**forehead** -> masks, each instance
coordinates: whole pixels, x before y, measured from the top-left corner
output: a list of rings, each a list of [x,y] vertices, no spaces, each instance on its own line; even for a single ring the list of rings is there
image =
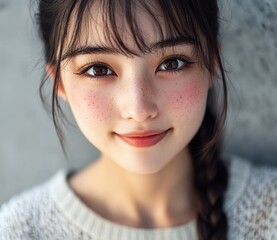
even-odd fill
[[[87,5],[83,13],[79,12],[79,16],[82,16],[82,19],[78,19],[78,12],[80,9],[76,8],[69,24],[69,30],[68,39],[75,39],[74,47],[84,46],[85,45],[110,46],[122,50],[122,47],[135,52],[140,52],[144,48],[163,39],[173,37],[168,35],[172,35],[167,32],[165,21],[161,7],[154,1],[147,2],[147,7],[141,5],[138,0],[136,4],[132,0],[133,5],[127,4],[123,5],[119,3],[123,1],[114,1],[112,7],[104,3],[109,1],[96,1]],[[78,30],[76,23],[80,20],[80,24]]]

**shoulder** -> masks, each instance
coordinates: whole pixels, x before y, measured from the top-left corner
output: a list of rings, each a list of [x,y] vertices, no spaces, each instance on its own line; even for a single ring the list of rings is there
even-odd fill
[[[277,239],[277,167],[267,166],[255,166],[248,162],[238,158],[232,160],[230,167],[229,188],[226,195],[226,210],[229,217],[230,230],[231,234],[237,234],[236,239]],[[234,235],[231,239],[234,239]]]
[[[44,221],[48,218],[52,211],[55,207],[55,203],[51,201],[50,194],[50,189],[52,184],[52,179],[47,182],[24,192],[14,197],[0,207],[0,233],[1,239],[38,239],[36,233],[41,226],[44,225]]]

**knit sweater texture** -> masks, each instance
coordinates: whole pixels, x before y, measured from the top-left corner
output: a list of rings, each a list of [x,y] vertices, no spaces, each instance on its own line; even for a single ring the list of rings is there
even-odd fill
[[[196,220],[186,224],[167,228],[145,229],[126,226],[115,223],[105,219],[88,208],[74,193],[69,186],[67,180],[68,170],[61,170],[47,182],[23,193],[18,196],[14,197],[0,208],[0,240],[42,240],[197,240],[196,225]],[[235,157],[230,163],[229,168],[230,175],[229,182],[229,186],[226,194],[224,207],[228,218],[228,240],[277,240],[277,170],[269,167],[254,167],[250,163]]]

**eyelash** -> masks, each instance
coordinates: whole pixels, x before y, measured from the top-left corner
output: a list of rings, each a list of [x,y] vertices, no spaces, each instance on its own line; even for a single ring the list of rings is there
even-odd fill
[[[183,62],[183,66],[179,67],[181,68],[170,70],[164,70],[160,72],[164,72],[163,71],[165,72],[174,73],[184,70],[184,69],[189,67],[191,65],[195,63],[195,62],[191,60],[187,57],[183,55],[171,55],[173,56],[168,56],[164,59],[161,62],[157,68],[156,72],[160,71],[158,70],[161,65],[166,63],[166,61],[174,60],[181,61]]]
[[[191,65],[195,63],[183,55],[171,55],[173,56],[168,56],[164,59],[161,62],[158,66],[155,72],[166,72],[174,74],[175,73],[183,70]],[[86,76],[90,78],[92,78],[96,80],[106,78],[117,75],[115,73],[109,65],[105,63],[99,62],[93,62],[95,63],[91,63],[82,68],[76,73],[75,74],[77,75]],[[170,61],[171,60],[177,60],[179,65],[181,60],[183,62],[183,66],[180,67],[176,69],[168,70],[160,70],[158,69],[162,66],[161,65],[166,63],[166,61]],[[93,76],[90,74],[88,74],[88,71],[94,67],[99,67],[106,68],[106,69],[111,72],[107,75]]]
[[[100,62],[93,62],[88,65],[87,65],[82,68],[76,73],[74,74],[84,76],[95,79],[105,78],[116,75],[112,69],[108,64]],[[104,67],[110,70],[114,74],[107,75],[97,76],[93,76],[89,74],[88,73],[89,70],[93,68],[94,67]]]

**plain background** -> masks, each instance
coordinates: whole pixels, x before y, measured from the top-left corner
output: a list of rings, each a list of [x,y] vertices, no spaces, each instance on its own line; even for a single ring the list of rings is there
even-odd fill
[[[57,138],[50,118],[44,110],[40,102],[38,90],[43,67],[42,48],[38,39],[29,4],[29,0],[0,0],[0,137],[0,203],[6,201],[12,196],[46,180],[62,167],[79,168],[87,164],[98,156],[98,152],[89,144],[76,127],[70,127],[67,136],[68,141],[67,148],[69,158],[65,159]],[[225,137],[225,153],[229,155],[238,155],[256,163],[263,164],[277,165],[277,7],[277,0],[228,0],[226,4],[221,5],[223,30],[222,35],[222,45],[226,67],[229,73],[230,96],[231,104]]]

